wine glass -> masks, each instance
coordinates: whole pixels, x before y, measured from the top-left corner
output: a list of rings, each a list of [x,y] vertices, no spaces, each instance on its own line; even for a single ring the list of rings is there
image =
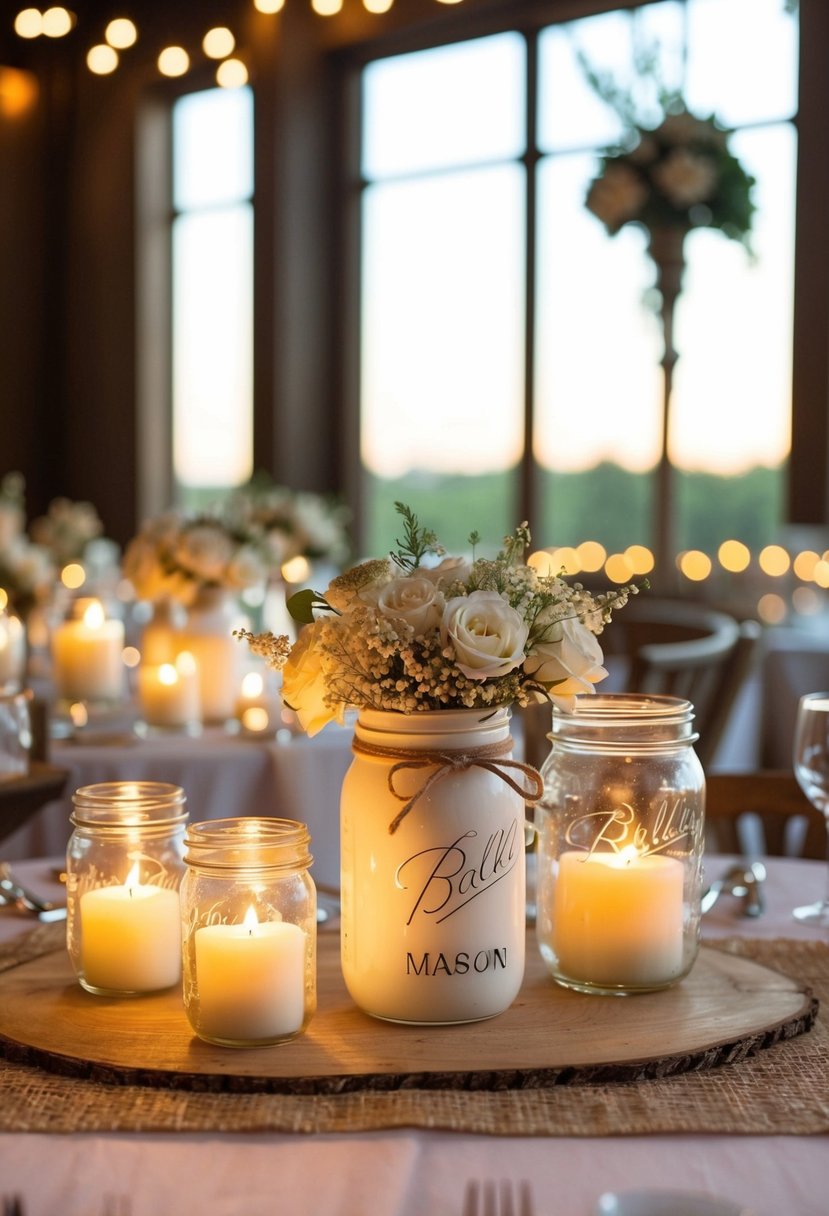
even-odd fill
[[[794,733],[793,764],[797,781],[811,803],[824,814],[827,827],[827,859],[829,863],[829,691],[806,694],[799,699]],[[829,928],[829,890],[823,899],[815,903],[798,907],[793,910],[793,916],[800,922]]]

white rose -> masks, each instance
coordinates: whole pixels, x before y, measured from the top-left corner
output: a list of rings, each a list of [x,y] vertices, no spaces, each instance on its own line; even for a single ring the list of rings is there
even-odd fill
[[[679,148],[671,152],[660,165],[656,166],[652,172],[654,180],[673,206],[679,208],[689,207],[709,199],[715,190],[717,183],[717,169],[709,157],[698,155],[686,149]]]
[[[412,628],[416,637],[420,637],[437,628],[440,623],[445,598],[435,584],[425,577],[414,575],[395,579],[383,586],[377,599],[377,610],[384,616],[403,621]]]
[[[516,611],[496,591],[475,591],[468,596],[454,597],[446,603],[440,629],[441,641],[444,646],[451,643],[454,649],[458,668],[470,679],[482,680],[504,676],[521,665],[524,659],[524,648],[529,632],[527,625]]]
[[[610,162],[606,168],[603,176],[597,179],[591,184],[585,201],[588,209],[611,230],[615,230],[636,216],[648,198],[648,189],[637,173],[627,165]]]
[[[525,672],[550,690],[554,701],[564,709],[572,709],[572,698],[578,694],[595,692],[594,685],[608,674],[602,665],[603,654],[597,639],[582,622],[574,617],[548,624],[543,633],[543,639],[534,643],[524,665]]]
[[[242,589],[254,586],[265,581],[267,575],[267,571],[261,555],[257,548],[249,544],[243,544],[237,551],[227,567],[225,581],[229,587]]]
[[[466,584],[471,574],[471,564],[461,557],[446,557],[435,567],[420,567],[418,571],[420,575],[430,580],[437,586],[443,586],[460,581]]]
[[[222,528],[208,524],[197,524],[183,530],[179,538],[175,558],[182,567],[204,582],[222,582],[226,568],[233,556],[235,547],[232,540]]]
[[[324,701],[326,686],[319,650],[316,648],[322,623],[318,622],[303,628],[283,669],[282,694],[286,704],[296,712],[301,726],[309,736],[314,736],[337,716]]]

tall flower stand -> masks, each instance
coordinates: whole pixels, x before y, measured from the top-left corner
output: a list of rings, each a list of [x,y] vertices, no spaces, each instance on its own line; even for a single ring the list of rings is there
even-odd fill
[[[682,287],[682,277],[685,263],[683,245],[688,229],[680,225],[648,229],[648,252],[656,267],[656,285],[661,297],[660,311],[663,339],[663,352],[661,363],[663,374],[662,409],[663,426],[661,450],[658,471],[657,499],[662,505],[662,511],[657,517],[655,527],[656,568],[667,572],[671,570],[675,554],[673,496],[673,480],[668,447],[673,374],[678,355],[673,342],[674,307]]]

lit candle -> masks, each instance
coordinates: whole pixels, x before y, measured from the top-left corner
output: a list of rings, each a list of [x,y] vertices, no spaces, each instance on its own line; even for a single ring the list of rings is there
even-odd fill
[[[53,636],[53,660],[54,676],[59,696],[70,701],[114,701],[122,697],[124,680],[122,653],[124,645],[124,627],[122,621],[106,618],[102,604],[97,600],[87,601],[79,619],[67,620],[57,627]]]
[[[555,888],[553,914],[553,945],[562,975],[599,986],[650,987],[670,983],[683,971],[683,865],[676,859],[656,855],[642,856],[631,846],[616,854],[569,851],[561,854]]]
[[[150,992],[168,988],[181,981],[181,917],[179,893],[175,890],[140,883],[137,862],[123,884],[94,888],[81,895],[79,903],[81,926],[81,970],[86,986],[96,989],[123,992]]]
[[[235,715],[247,732],[259,734],[277,729],[281,724],[281,703],[279,697],[266,690],[264,677],[258,672],[248,672],[243,678],[240,693],[236,703]]]
[[[141,664],[138,671],[138,697],[142,715],[148,725],[159,727],[178,728],[189,726],[199,721],[200,714],[198,674],[195,660],[189,652],[185,651],[176,657],[175,662],[167,662],[157,665]]]
[[[195,932],[196,985],[198,989],[199,1031],[213,1038],[234,1041],[254,1041],[292,1035],[301,1029],[304,1016],[305,956],[305,934],[299,926],[279,921],[258,922],[255,911],[251,906],[242,923],[207,925]]]
[[[23,624],[18,617],[9,615],[4,612],[0,614],[0,687],[17,688],[21,685],[25,669],[26,655],[26,642]]]

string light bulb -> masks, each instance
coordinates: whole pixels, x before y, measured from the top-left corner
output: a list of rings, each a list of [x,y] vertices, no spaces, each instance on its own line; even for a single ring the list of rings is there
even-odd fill
[[[46,37],[59,38],[68,34],[74,26],[74,15],[65,8],[60,6],[52,6],[43,13],[42,22],[42,32]]]
[[[232,53],[235,48],[235,37],[227,27],[216,27],[207,31],[202,41],[202,48],[207,57],[215,59],[224,59]]]
[[[117,52],[110,46],[106,44],[97,44],[88,51],[86,58],[87,68],[96,75],[106,75],[111,73],[117,68],[119,60]]]
[[[392,8],[393,0],[363,0],[364,9],[373,14],[382,14],[387,12]]]
[[[285,0],[254,0],[254,8],[262,14],[271,15],[280,12],[284,7]]]
[[[311,0],[311,7],[319,16],[333,16],[341,11],[343,0]]]
[[[128,18],[115,18],[108,23],[105,32],[105,40],[111,46],[119,50],[128,48],[135,44],[137,37],[137,29],[134,23]]]
[[[34,8],[27,8],[17,13],[13,28],[20,38],[33,39],[40,36],[43,31],[43,19],[39,10]]]
[[[168,46],[161,51],[157,60],[157,66],[162,75],[170,77],[177,77],[185,74],[189,70],[190,61],[187,52],[181,46]]]
[[[216,73],[216,81],[219,86],[225,88],[236,88],[244,86],[248,81],[248,72],[244,63],[236,58],[228,58],[218,65]]]

